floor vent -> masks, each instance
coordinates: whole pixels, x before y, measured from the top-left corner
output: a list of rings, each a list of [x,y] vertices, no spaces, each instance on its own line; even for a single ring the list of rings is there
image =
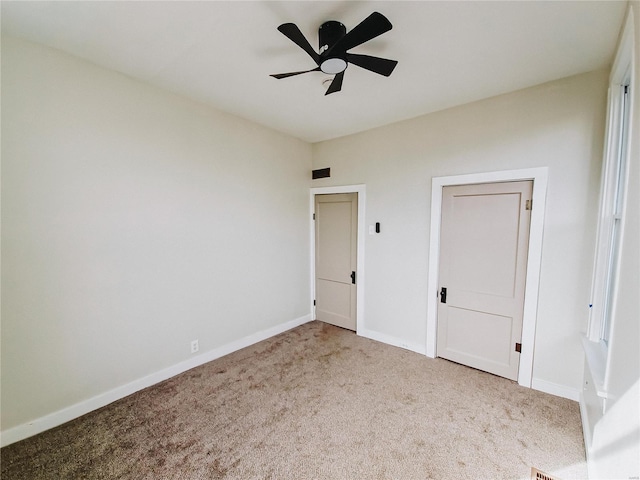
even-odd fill
[[[531,473],[531,480],[560,480],[559,478],[545,473],[533,467],[532,466]]]

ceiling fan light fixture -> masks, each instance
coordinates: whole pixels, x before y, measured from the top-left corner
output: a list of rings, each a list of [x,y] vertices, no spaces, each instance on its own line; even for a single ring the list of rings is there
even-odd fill
[[[293,23],[284,23],[279,26],[278,30],[309,55],[315,62],[316,68],[308,70],[270,75],[277,79],[281,79],[306,73],[320,71],[328,75],[333,75],[325,95],[341,91],[345,71],[351,62],[361,68],[387,77],[391,74],[398,62],[393,60],[368,55],[351,53],[348,51],[392,29],[392,25],[386,17],[378,12],[374,12],[347,33],[344,25],[337,21],[328,21],[323,23],[318,30],[319,46],[319,52],[314,49],[297,26]]]
[[[344,59],[340,58],[328,58],[321,63],[320,68],[323,73],[334,75],[342,72],[346,70],[348,64]]]

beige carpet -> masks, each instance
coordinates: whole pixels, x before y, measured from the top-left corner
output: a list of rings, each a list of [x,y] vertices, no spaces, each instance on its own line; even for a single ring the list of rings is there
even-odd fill
[[[192,370],[112,404],[69,423],[1,450],[1,479],[328,479],[529,479],[531,466],[564,479],[587,478],[578,403],[518,386],[513,382],[440,359],[432,360],[421,355],[359,337],[353,333],[318,322],[310,323]]]

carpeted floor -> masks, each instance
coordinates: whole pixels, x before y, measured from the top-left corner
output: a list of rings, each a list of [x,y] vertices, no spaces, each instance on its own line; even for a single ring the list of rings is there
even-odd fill
[[[182,374],[59,427],[0,450],[2,480],[75,479],[529,479],[531,466],[566,480],[587,478],[578,403],[518,386],[513,382],[440,359],[429,359],[421,355],[359,337],[352,333],[320,322],[312,322]]]

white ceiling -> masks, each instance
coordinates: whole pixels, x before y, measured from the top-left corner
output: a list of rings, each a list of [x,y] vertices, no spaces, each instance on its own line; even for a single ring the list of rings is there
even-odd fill
[[[2,32],[54,47],[130,76],[310,142],[326,140],[579,73],[609,66],[625,12],[626,1],[510,2],[456,1],[367,1],[225,2],[217,1],[16,2],[2,1]],[[282,22],[296,23],[312,45],[317,48],[317,29],[325,20],[340,20],[349,30],[375,10],[387,16],[394,29],[352,50],[400,61],[392,75],[387,78],[351,65],[346,72],[342,91],[325,97],[324,74],[318,72],[277,80],[268,75],[314,68],[313,59],[276,29]]]

